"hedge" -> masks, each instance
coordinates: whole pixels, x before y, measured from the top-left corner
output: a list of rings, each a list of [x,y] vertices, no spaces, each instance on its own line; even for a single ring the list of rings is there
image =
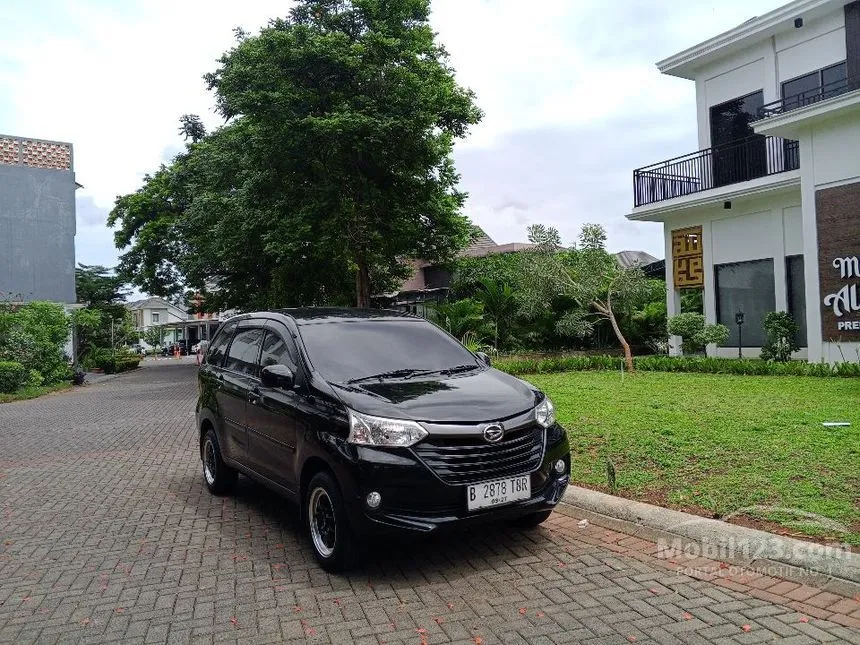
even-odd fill
[[[677,372],[688,372],[718,374],[834,377],[860,377],[860,363],[809,363],[801,361],[773,362],[756,359],[739,359],[706,357],[668,356],[660,355],[636,357],[634,363],[636,369],[642,371]],[[494,367],[514,375],[571,371],[600,370],[621,370],[623,359],[611,356],[600,355],[596,356],[573,356],[517,359],[515,358],[494,360]]]
[[[105,374],[111,374],[125,372],[138,368],[140,362],[140,358],[117,358],[115,359],[107,359],[99,362],[98,367],[102,369]]]
[[[13,393],[25,385],[29,377],[29,371],[22,363],[8,361],[0,362],[0,393]]]

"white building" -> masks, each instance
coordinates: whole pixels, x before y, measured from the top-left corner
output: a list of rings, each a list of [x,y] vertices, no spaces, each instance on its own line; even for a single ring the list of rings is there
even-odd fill
[[[742,342],[744,355],[757,356],[765,336],[760,324],[767,311],[789,311],[801,328],[799,358],[818,361],[860,361],[860,125],[860,1],[846,4],[844,0],[797,0],[657,63],[660,72],[696,82],[699,151],[634,171],[634,207],[628,219],[664,222],[669,315],[679,312],[681,288],[703,287],[706,320],[726,324],[733,333],[724,347],[708,347],[710,355],[737,356],[739,344],[735,313],[743,311]],[[679,351],[679,339],[674,338],[673,352]]]

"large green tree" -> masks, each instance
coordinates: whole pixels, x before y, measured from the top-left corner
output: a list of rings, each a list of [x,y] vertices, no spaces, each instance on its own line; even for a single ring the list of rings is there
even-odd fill
[[[139,191],[119,198],[109,221],[117,226],[116,243],[125,250],[120,267],[141,289],[171,297],[187,286],[204,294],[207,308],[355,302],[367,307],[372,292],[389,289],[408,272],[404,258],[420,257],[439,262],[450,260],[467,241],[472,227],[460,212],[466,196],[457,189],[458,178],[452,162],[453,143],[482,118],[471,91],[458,86],[444,48],[436,42],[429,20],[429,0],[301,0],[286,18],[274,20],[256,36],[237,32],[237,44],[220,59],[218,68],[205,79],[227,124],[207,135],[183,122],[183,130],[191,139],[186,151],[146,180]]]

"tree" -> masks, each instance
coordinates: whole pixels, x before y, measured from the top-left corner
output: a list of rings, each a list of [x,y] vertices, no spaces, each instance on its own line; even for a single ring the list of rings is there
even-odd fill
[[[133,315],[125,306],[125,300],[129,293],[126,283],[122,276],[112,269],[103,266],[79,264],[76,270],[76,290],[78,302],[87,306],[73,313],[72,320],[74,325],[78,356],[86,362],[87,357],[100,349],[105,349],[118,346],[137,340]]]
[[[480,302],[470,299],[462,299],[456,301],[434,304],[430,309],[434,321],[456,338],[461,340],[468,334],[473,334],[475,342],[480,342],[480,334],[485,324],[483,306]]]
[[[621,313],[630,313],[647,298],[649,288],[647,279],[638,267],[626,268],[620,266],[616,258],[605,250],[606,235],[602,225],[585,224],[580,232],[578,248],[560,250],[558,231],[550,227],[531,227],[530,238],[538,242],[537,250],[529,252],[527,274],[530,283],[524,294],[532,311],[548,307],[555,298],[562,296],[569,297],[579,305],[565,314],[557,323],[560,330],[571,335],[585,336],[592,332],[596,320],[607,319],[623,351],[628,371],[634,370],[630,346],[619,325],[618,318]]]
[[[130,292],[124,280],[113,270],[100,265],[87,265],[79,263],[75,271],[75,281],[77,297],[77,302],[84,304],[88,307],[101,308],[109,308],[119,306],[125,301]]]
[[[184,114],[180,119],[180,124],[179,133],[183,136],[186,141],[190,140],[196,144],[206,135],[206,129],[198,115],[194,114]]]
[[[466,244],[472,228],[460,211],[465,199],[452,160],[453,143],[482,118],[471,91],[457,85],[445,51],[436,41],[428,20],[430,0],[300,0],[287,18],[274,20],[256,36],[238,32],[236,44],[205,79],[227,124],[186,147],[186,152],[145,180],[139,192],[119,198],[108,222],[117,226],[116,243],[123,250],[122,269],[138,286],[155,295],[169,295],[187,286],[204,295],[207,307],[234,306],[241,308],[295,304],[341,303],[351,291],[358,306],[369,306],[371,292],[388,290],[409,272],[403,258],[420,257],[437,263],[448,261]]]

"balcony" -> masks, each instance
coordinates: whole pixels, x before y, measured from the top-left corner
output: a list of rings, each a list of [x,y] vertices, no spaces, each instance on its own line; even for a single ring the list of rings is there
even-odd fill
[[[758,111],[757,120],[783,114],[806,106],[811,105],[860,89],[860,76],[845,77],[829,83],[823,84],[809,90],[791,95],[764,105]]]
[[[754,135],[731,143],[699,151],[641,168],[634,171],[634,206],[639,207],[716,188],[799,169],[799,142],[778,137]]]

